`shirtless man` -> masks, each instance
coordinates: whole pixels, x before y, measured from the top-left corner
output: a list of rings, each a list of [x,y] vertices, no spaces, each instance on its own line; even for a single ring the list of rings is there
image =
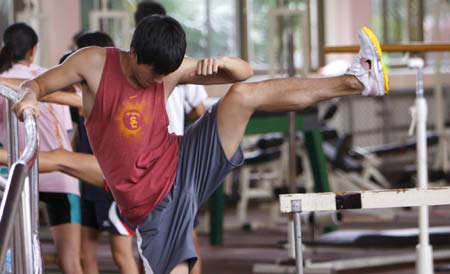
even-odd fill
[[[188,130],[182,138],[167,133],[168,118],[165,109],[165,101],[175,86],[181,83],[204,84],[216,84],[240,82],[249,78],[253,71],[246,62],[237,58],[224,57],[199,60],[184,58],[186,43],[184,31],[177,21],[167,16],[153,16],[145,18],[138,26],[133,36],[129,52],[117,49],[87,48],[79,51],[63,63],[40,76],[23,84],[19,92],[21,99],[14,109],[20,118],[24,108],[32,107],[38,115],[38,99],[53,91],[83,81],[90,87],[83,95],[83,106],[87,119],[86,126],[93,150],[108,185],[122,213],[137,229],[139,250],[147,273],[188,273],[196,259],[192,237],[193,221],[199,206],[207,200],[222,180],[233,168],[242,164],[243,158],[239,145],[250,117],[256,111],[282,112],[302,109],[321,101],[341,96],[360,95],[385,95],[388,90],[388,80],[381,59],[381,51],[375,36],[369,29],[363,28],[359,34],[361,49],[346,75],[331,78],[311,79],[290,78],[269,80],[261,82],[234,84],[225,96]]]

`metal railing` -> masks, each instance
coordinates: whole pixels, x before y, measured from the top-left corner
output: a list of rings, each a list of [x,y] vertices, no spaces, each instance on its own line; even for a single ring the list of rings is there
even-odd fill
[[[12,89],[0,84],[0,95],[7,99],[6,109],[7,125],[8,161],[10,169],[9,176],[4,191],[0,206],[0,273],[2,272],[7,251],[11,248],[13,258],[12,262],[13,273],[31,273],[38,274],[42,273],[42,263],[40,251],[40,246],[38,234],[39,217],[38,204],[38,174],[36,157],[38,149],[38,140],[36,118],[32,109],[24,109],[25,137],[26,145],[20,157],[19,157],[17,117],[11,111],[12,105],[18,101],[17,93]]]

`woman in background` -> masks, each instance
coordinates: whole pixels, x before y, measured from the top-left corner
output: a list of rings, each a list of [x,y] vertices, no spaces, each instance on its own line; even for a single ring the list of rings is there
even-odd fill
[[[80,257],[81,229],[80,224],[81,217],[80,212],[80,195],[78,181],[74,178],[59,172],[54,172],[39,175],[39,196],[41,201],[45,202],[52,234],[58,256],[58,263],[64,274],[79,274],[83,273],[81,268]],[[9,26],[3,34],[4,45],[0,51],[0,78],[31,79],[44,72],[46,69],[33,64],[37,48],[38,36],[31,27],[23,23],[16,23]],[[38,120],[39,127],[40,151],[48,151],[57,149],[72,150],[67,133],[72,127],[68,106],[50,103],[40,103],[41,114]],[[0,142],[5,144],[6,121],[4,111],[0,111]],[[23,136],[23,124],[19,124],[19,132],[22,137],[19,141],[19,146],[23,149],[24,145]],[[5,100],[0,100],[0,109],[5,109]]]

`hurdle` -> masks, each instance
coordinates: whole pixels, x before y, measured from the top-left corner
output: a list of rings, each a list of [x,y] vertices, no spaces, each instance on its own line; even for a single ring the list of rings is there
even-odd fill
[[[304,212],[327,211],[332,211],[350,209],[374,209],[404,207],[414,207],[427,206],[446,205],[450,204],[450,187],[436,187],[432,188],[419,188],[399,189],[379,190],[350,192],[334,193],[330,192],[324,193],[298,194],[288,194],[280,195],[280,211],[283,213],[293,213],[294,217],[294,222],[296,268],[296,273],[303,274],[302,238],[300,213]]]

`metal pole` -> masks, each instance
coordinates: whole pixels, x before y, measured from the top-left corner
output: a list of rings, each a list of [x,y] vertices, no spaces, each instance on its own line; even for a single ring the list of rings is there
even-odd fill
[[[382,37],[383,43],[387,43],[389,39],[388,34],[388,18],[387,20],[388,12],[388,5],[387,0],[382,0],[381,4],[382,14],[382,23],[383,35]]]
[[[16,225],[14,226],[16,229],[12,231],[12,243],[11,247],[12,251],[12,263],[15,273],[23,273],[23,242],[21,230],[22,226],[22,207],[21,202],[18,209],[19,212],[16,217],[11,219]],[[12,163],[16,162],[18,158],[19,151],[18,142],[18,122],[17,118],[13,112],[11,111],[13,103],[9,100],[7,100],[6,116],[8,120],[7,126],[8,142],[7,141],[8,149],[8,165],[11,171]],[[4,197],[5,197],[7,192],[5,190]],[[20,194],[19,198],[20,200],[22,196]]]
[[[289,114],[289,189],[290,193],[297,193],[296,178],[297,177],[296,170],[296,112],[292,110]],[[288,57],[287,61],[288,67],[288,76],[293,78],[296,74],[294,63],[294,42],[293,33],[291,32],[288,36]]]
[[[303,71],[304,69],[303,75],[306,76],[308,75],[311,68],[311,23],[310,0],[306,0],[305,5],[306,3],[306,9],[305,16],[303,16],[302,21],[303,28],[303,33],[302,37],[303,43],[302,48],[303,46]]]
[[[28,173],[28,177],[25,183],[22,198],[23,229],[24,249],[24,254],[28,254],[31,256],[24,256],[25,260],[23,263],[27,273],[36,273],[40,268],[40,249],[38,258],[36,251],[40,247],[38,235],[38,222],[39,218],[38,199],[38,172],[37,161],[36,159]],[[26,124],[26,144],[36,144],[36,151],[38,146],[37,129],[37,123],[27,123]]]
[[[244,60],[248,61],[250,60],[249,56],[248,33],[248,4],[247,0],[237,0],[237,10],[238,22],[239,22],[238,26],[237,33],[239,33],[239,47],[240,57]]]
[[[304,274],[303,265],[302,240],[301,221],[301,211],[302,209],[301,204],[301,200],[293,200],[292,203],[292,208],[294,219],[294,224],[295,246],[295,251],[296,269],[296,273],[299,274]]]
[[[9,247],[10,237],[14,233],[12,248],[14,255],[13,257],[14,273],[33,273],[33,259],[28,256],[33,254],[33,239],[31,231],[31,222],[30,189],[29,180],[24,184],[29,170],[32,166],[36,156],[38,145],[36,122],[32,109],[25,109],[23,113],[25,118],[26,140],[27,144],[20,159],[18,159],[18,131],[17,118],[11,111],[13,102],[17,102],[16,93],[12,90],[0,84],[0,94],[8,99],[6,107],[7,127],[7,131],[8,163],[10,168],[10,172],[8,180],[0,205],[0,234],[3,238],[0,242],[0,265],[2,265],[7,251]]]
[[[6,102],[6,110],[7,125],[6,129],[7,139],[8,161],[8,167],[11,168],[12,163],[14,163],[18,158],[18,149],[17,142],[18,144],[17,131],[17,119],[14,114],[13,115],[11,111],[12,107],[12,103],[8,100]]]
[[[416,94],[415,109],[416,107],[416,138],[417,142],[416,146],[417,152],[417,172],[418,188],[426,189],[428,186],[428,175],[426,135],[427,107],[426,99],[424,98],[423,79],[423,69],[424,63],[422,58],[412,58],[410,61],[410,67],[417,69]],[[417,246],[417,254],[418,258],[416,266],[416,272],[419,274],[429,274],[433,273],[433,267],[432,248],[429,242],[429,214],[427,206],[421,206],[419,209],[419,243]]]
[[[15,227],[13,241],[13,260],[16,273],[27,273],[26,260],[25,252],[27,244],[25,238],[26,230],[25,232],[26,205],[26,201],[24,201],[23,188],[23,183],[21,188],[22,195],[18,196],[21,200],[17,212],[16,222],[17,226]],[[18,124],[18,120],[15,114],[11,111],[10,120],[11,118],[11,129],[12,129],[10,138],[12,138],[12,144],[13,157],[15,163],[19,156],[19,141]]]
[[[31,183],[31,230],[32,236],[33,258],[33,264],[34,274],[42,274],[42,264],[41,251],[39,237],[39,204],[38,181],[38,159],[37,157],[30,172],[29,176]]]
[[[13,254],[13,258],[15,270],[15,273],[27,273],[25,263],[26,259],[25,252],[25,248],[26,242],[24,238],[25,232],[24,227],[25,227],[24,205],[24,201],[23,190],[25,183],[22,186],[21,195],[19,195],[20,200],[15,218],[16,218],[15,222],[16,224],[13,229],[13,247],[14,245]],[[26,178],[23,179],[26,181]],[[16,182],[11,182],[14,183]]]
[[[318,48],[318,56],[319,60],[318,67],[321,67],[325,65],[326,61],[324,51],[324,47],[326,43],[325,38],[325,25],[326,23],[325,12],[326,14],[324,0],[317,0],[317,12],[318,34],[318,42],[317,40]]]
[[[22,161],[13,165],[11,169],[10,176],[8,182],[7,188],[5,190],[0,206],[0,235],[6,241],[0,241],[0,265],[3,265],[3,262],[8,246],[6,242],[10,237],[13,231],[13,224],[17,218],[17,209],[20,205],[19,200],[20,202],[21,195],[13,195],[21,192],[23,187],[23,182],[26,176],[26,166]],[[16,270],[15,269],[15,273],[21,273]]]
[[[297,193],[296,155],[296,112],[292,111],[288,113],[289,127],[289,150],[288,154],[289,166],[289,181],[288,179],[290,193]],[[292,31],[288,35],[288,52],[287,56],[288,72],[288,77],[294,77],[296,74],[294,63],[294,37]],[[292,241],[295,236],[295,226],[291,220],[288,222],[290,223],[288,233],[288,250],[289,258],[295,258],[295,247],[293,241]]]
[[[25,273],[33,273],[33,249],[31,217],[31,207],[30,176],[25,180],[24,186],[22,194],[22,234],[21,234],[23,250],[22,257],[22,263]]]

